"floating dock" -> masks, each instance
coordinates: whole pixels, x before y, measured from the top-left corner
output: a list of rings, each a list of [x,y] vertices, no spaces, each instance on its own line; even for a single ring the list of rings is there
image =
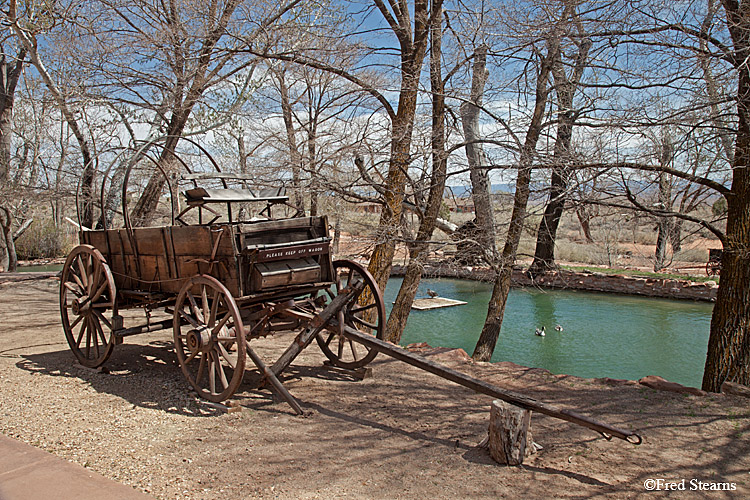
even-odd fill
[[[415,299],[412,306],[412,309],[419,310],[428,310],[449,307],[468,304],[464,301],[463,301],[440,297],[436,297],[432,298],[423,298]]]

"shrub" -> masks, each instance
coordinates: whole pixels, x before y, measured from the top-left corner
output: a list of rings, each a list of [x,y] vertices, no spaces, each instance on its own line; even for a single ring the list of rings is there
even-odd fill
[[[728,209],[727,207],[727,203],[726,199],[722,196],[715,201],[712,206],[712,211],[713,215],[718,217],[722,216],[726,214]]]
[[[60,257],[64,256],[73,244],[70,235],[62,228],[56,228],[51,220],[47,220],[39,222],[35,221],[16,241],[16,250],[19,260],[28,260]]]

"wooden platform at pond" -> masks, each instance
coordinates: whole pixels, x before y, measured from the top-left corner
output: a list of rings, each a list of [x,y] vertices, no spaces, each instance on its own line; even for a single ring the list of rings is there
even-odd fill
[[[440,297],[436,297],[432,298],[423,298],[415,299],[412,306],[412,309],[419,310],[428,310],[449,307],[467,304],[467,302],[463,301]]]

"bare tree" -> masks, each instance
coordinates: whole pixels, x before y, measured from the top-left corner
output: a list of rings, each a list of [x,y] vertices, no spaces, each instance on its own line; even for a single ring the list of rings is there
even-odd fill
[[[35,18],[24,19],[23,27],[19,18],[16,0],[10,0],[8,12],[8,21],[18,39],[29,56],[31,62],[39,73],[76,139],[80,148],[83,166],[80,184],[83,203],[81,222],[85,227],[93,227],[93,219],[94,215],[92,202],[94,181],[94,164],[89,142],[82,129],[78,119],[68,103],[64,94],[47,69],[39,54],[37,36],[42,28],[49,21],[48,16],[54,20],[54,13],[46,12],[43,19]],[[28,13],[33,16],[33,12]]]
[[[447,157],[445,149],[446,136],[445,127],[446,116],[445,105],[445,85],[442,72],[442,39],[441,6],[439,2],[431,7],[439,10],[432,13],[433,22],[430,28],[430,77],[432,100],[431,161],[431,169],[429,193],[425,209],[421,214],[420,222],[415,239],[409,246],[409,262],[401,285],[386,325],[386,339],[394,343],[399,343],[420,282],[424,263],[429,250],[429,241],[432,237],[442,202],[447,175]]]
[[[586,37],[580,19],[574,13],[571,24],[577,27],[578,36],[573,39],[575,50],[569,76],[563,61],[563,51],[559,50],[553,64],[552,71],[557,99],[557,129],[552,161],[549,198],[537,232],[537,242],[533,261],[529,269],[530,275],[537,275],[555,268],[555,244],[560,220],[567,200],[571,173],[568,165],[571,160],[571,146],[574,125],[580,113],[574,106],[574,97],[588,62],[591,40]]]
[[[482,98],[488,74],[486,67],[486,58],[489,47],[483,43],[475,50],[472,74],[471,93],[468,101],[462,103],[460,109],[465,142],[465,147],[472,189],[472,196],[476,217],[477,230],[475,234],[465,235],[477,241],[473,246],[482,250],[471,253],[485,254],[492,260],[496,259],[495,226],[491,195],[491,183],[489,177],[489,169],[490,163],[482,144],[479,123],[480,109],[482,105]]]
[[[17,262],[13,237],[11,212],[6,205],[6,197],[9,193],[4,192],[8,189],[11,169],[11,142],[14,106],[16,89],[26,56],[26,48],[20,44],[13,53],[6,51],[6,46],[13,45],[15,41],[12,37],[6,37],[0,44],[0,117],[0,230],[0,267],[7,271],[15,271]]]
[[[240,58],[240,50],[254,39],[252,35],[227,37],[228,30],[237,28],[235,15],[242,2],[241,0],[212,1],[204,4],[158,4],[155,10],[148,1],[124,2],[106,0],[101,4],[111,11],[116,22],[128,28],[117,31],[125,44],[142,48],[151,57],[149,64],[164,64],[157,71],[171,76],[170,80],[162,80],[154,74],[145,74],[142,66],[126,67],[127,59],[117,61],[123,66],[107,68],[122,79],[130,72],[128,80],[137,83],[127,88],[128,92],[140,99],[144,92],[151,94],[157,92],[169,97],[169,107],[164,118],[164,143],[158,159],[159,164],[168,174],[176,168],[175,151],[193,110],[209,88],[237,73],[252,63],[245,58]],[[135,225],[144,225],[153,214],[158,203],[165,181],[159,171],[150,178],[132,212],[131,219]],[[257,33],[261,33],[275,23],[301,1],[293,0],[265,14],[258,22]],[[243,25],[249,29],[251,20]],[[233,65],[238,58],[243,59]]]
[[[559,57],[562,33],[575,11],[575,2],[561,2],[559,15],[553,11],[548,12],[552,17],[542,38],[545,45],[545,53],[531,45],[531,50],[535,54],[534,97],[533,106],[526,130],[525,138],[519,148],[513,207],[503,249],[496,261],[491,263],[494,274],[493,286],[484,325],[472,355],[476,361],[489,361],[494,351],[502,325],[506,305],[511,285],[511,278],[521,236],[526,218],[533,169],[537,160],[537,144],[544,128],[544,117],[550,91],[550,80],[555,62]]]

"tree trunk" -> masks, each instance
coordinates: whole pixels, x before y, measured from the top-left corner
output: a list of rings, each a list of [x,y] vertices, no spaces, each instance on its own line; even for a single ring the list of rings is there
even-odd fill
[[[669,237],[673,252],[674,253],[679,252],[681,249],[682,238],[681,237],[681,231],[683,223],[683,220],[679,219],[673,219],[671,225]]]
[[[490,454],[494,460],[501,464],[510,465],[521,465],[525,457],[534,453],[534,447],[530,430],[531,410],[526,410],[501,400],[494,400],[491,405],[490,422],[488,432],[488,445]]]
[[[476,224],[479,229],[477,236],[479,247],[483,250],[482,253],[492,259],[496,252],[494,220],[491,199],[489,173],[488,167],[489,163],[481,143],[475,142],[481,139],[479,127],[479,118],[485,84],[488,77],[488,72],[486,68],[487,45],[481,45],[475,49],[472,73],[472,83],[469,101],[462,103],[460,109],[462,126],[466,143],[465,147],[472,188],[472,196],[476,217]]]
[[[658,272],[666,267],[667,257],[666,247],[672,232],[673,221],[671,217],[660,217],[658,223],[658,231],[654,263],[654,272]],[[672,205],[671,176],[664,172],[660,172],[658,178],[658,193],[659,209],[666,211],[672,211]],[[674,146],[668,131],[664,129],[659,147],[658,161],[662,167],[667,168],[671,165],[674,155]]]
[[[392,122],[390,156],[383,203],[383,207],[376,236],[377,240],[368,268],[380,288],[385,289],[392,265],[401,219],[403,202],[405,198],[406,176],[411,160],[410,150],[419,88],[419,78],[429,37],[429,17],[428,2],[421,0],[414,4],[414,30],[409,25],[393,29],[399,39],[401,48],[401,81],[398,106]],[[399,18],[401,23],[408,23],[408,11],[400,11]],[[442,1],[435,0],[432,8],[441,8]],[[385,13],[386,6],[378,4],[379,9]],[[413,31],[413,42],[409,37]]]
[[[567,197],[566,192],[568,188],[568,169],[563,166],[557,166],[552,168],[549,199],[537,232],[537,240],[535,250],[534,259],[529,269],[530,276],[537,276],[556,268],[555,254],[556,235],[563,212]],[[558,131],[558,141],[561,139]]]
[[[739,66],[737,105],[738,118],[733,167],[731,192],[727,197],[727,228],[721,264],[721,278],[716,303],[713,310],[702,388],[707,391],[719,392],[723,382],[728,381],[750,386],[750,172],[746,167],[750,162],[750,71],[744,62],[750,55],[750,19],[738,4],[725,0],[723,4],[727,14],[727,23],[735,48],[735,56]]]
[[[654,264],[653,268],[654,272],[659,272],[666,267],[667,257],[667,251],[666,253],[668,236],[670,231],[670,219],[667,217],[660,217],[658,221],[658,231],[655,251]]]
[[[80,211],[82,225],[89,228],[93,228],[93,205],[92,201],[94,181],[94,166],[88,143],[83,133],[79,127],[75,116],[68,106],[62,93],[55,83],[41,60],[37,51],[37,41],[34,35],[26,32],[20,28],[15,12],[15,2],[11,2],[9,17],[15,34],[22,43],[24,48],[28,53],[32,63],[42,77],[43,81],[55,100],[65,120],[75,137],[81,149],[83,164],[80,185],[80,198],[83,204]]]
[[[225,35],[228,24],[241,0],[228,0],[220,12],[216,12],[216,17],[209,20],[215,24],[206,27],[205,37],[200,41],[199,53],[190,57],[197,57],[196,66],[187,79],[184,75],[176,75],[177,82],[172,90],[173,96],[172,112],[166,131],[167,138],[158,162],[164,172],[157,171],[153,173],[134,208],[130,218],[133,226],[142,226],[151,221],[156,212],[166,180],[163,175],[170,176],[177,171],[179,163],[175,156],[176,148],[194,107],[210,83],[209,66],[215,62],[220,66],[226,63],[227,59],[218,62],[214,59],[216,46],[221,38]],[[186,47],[180,47],[180,51],[184,51]]]
[[[130,222],[135,227],[147,225],[155,216],[166,180],[164,176],[171,176],[179,169],[179,162],[175,154],[176,148],[195,102],[193,101],[172,115],[168,127],[168,135],[161,153],[157,161],[163,171],[157,170],[151,176],[130,216]]]
[[[316,156],[316,124],[311,118],[311,123],[309,124],[308,141],[308,161],[310,176],[309,192],[310,200],[310,216],[314,217],[318,215],[318,176]]]
[[[6,187],[10,178],[11,140],[13,129],[13,111],[15,99],[15,91],[23,66],[23,61],[28,50],[20,43],[14,61],[7,61],[4,51],[0,60],[0,189]]]
[[[585,238],[588,243],[594,243],[593,237],[591,233],[590,225],[591,215],[588,209],[584,205],[579,205],[576,209],[576,214],[579,221],[580,227],[583,234]]]
[[[12,224],[13,220],[10,211],[5,207],[0,206],[0,243],[2,246],[0,249],[4,250],[2,258],[0,258],[0,265],[5,271],[14,272],[17,270],[17,259],[12,229]]]
[[[436,2],[438,11],[433,12],[434,23],[431,27],[430,76],[432,96],[432,134],[431,138],[432,160],[432,171],[427,205],[417,231],[415,242],[411,247],[407,269],[386,325],[386,340],[399,344],[423,273],[423,263],[429,252],[429,243],[435,228],[444,193],[447,170],[447,161],[445,151],[445,117],[444,88],[441,63],[442,19],[440,12],[440,2]]]
[[[540,62],[536,86],[535,106],[527,132],[519,163],[513,209],[506,239],[494,281],[493,288],[489,303],[487,317],[472,356],[475,361],[490,361],[496,345],[502,325],[506,303],[510,291],[512,272],[523,227],[530,190],[531,175],[536,146],[542,129],[542,122],[549,92],[548,83],[551,58],[555,57],[554,51],[560,50],[556,44]]]
[[[296,133],[292,116],[292,108],[283,71],[275,71],[279,85],[281,101],[282,116],[284,121],[285,128],[290,157],[290,161],[292,170],[292,204],[298,210],[304,212],[304,201],[301,192],[301,181],[300,177],[301,167],[301,156],[299,152],[296,137]]]
[[[579,84],[586,64],[591,43],[587,38],[579,42],[578,52],[572,74],[570,78],[566,75],[561,55],[559,51],[553,62],[552,72],[554,79],[558,103],[559,119],[553,155],[553,163],[551,175],[549,199],[538,230],[534,259],[528,272],[533,276],[542,274],[555,268],[555,246],[557,232],[566,201],[570,173],[568,165],[571,161],[570,152],[573,128],[579,112],[573,110],[574,95]]]

